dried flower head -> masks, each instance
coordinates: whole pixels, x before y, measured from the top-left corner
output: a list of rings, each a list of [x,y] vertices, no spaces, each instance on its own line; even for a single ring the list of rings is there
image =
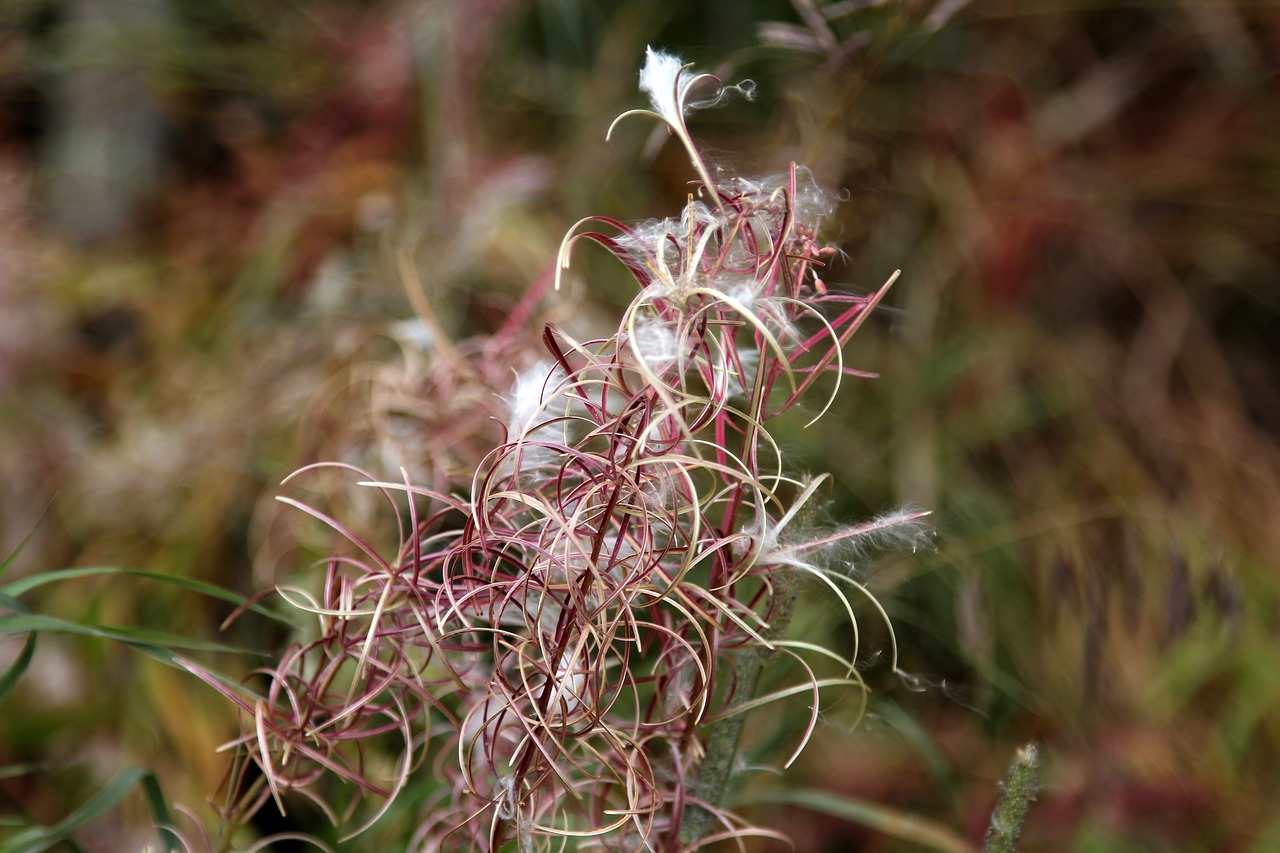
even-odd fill
[[[705,80],[668,54],[650,50],[640,84],[652,102],[654,114],[683,139],[708,200],[690,199],[681,217],[631,226],[605,216],[584,219],[565,237],[558,264],[563,272],[583,238],[606,248],[633,274],[638,291],[612,333],[580,342],[550,323],[542,332],[544,359],[515,372],[505,411],[505,439],[479,460],[464,488],[359,476],[405,519],[398,547],[387,555],[318,509],[281,498],[327,523],[352,545],[325,565],[321,592],[283,588],[280,595],[313,618],[314,636],[290,649],[271,670],[267,694],[254,699],[215,684],[242,707],[247,726],[238,744],[266,780],[251,809],[292,789],[324,802],[322,780],[336,775],[386,804],[433,765],[440,788],[424,810],[410,850],[495,850],[513,839],[525,851],[583,839],[604,850],[691,849],[714,839],[758,833],[722,806],[724,763],[745,713],[799,693],[808,696],[811,724],[797,736],[793,758],[810,738],[824,691],[862,690],[854,649],[839,652],[786,638],[800,579],[828,588],[853,621],[852,598],[867,592],[834,558],[893,530],[914,536],[920,512],[898,512],[862,525],[820,532],[804,525],[827,478],[795,476],[768,428],[771,419],[798,403],[822,376],[834,376],[832,398],[846,376],[865,375],[844,364],[843,349],[890,285],[868,296],[835,293],[816,274],[830,252],[816,241],[826,201],[797,166],[778,179],[713,181],[683,123],[691,88]],[[758,696],[756,678],[766,662],[790,659],[799,679]],[[369,751],[392,735],[402,744],[394,772],[375,778]],[[815,659],[841,661],[837,676],[820,677]]]

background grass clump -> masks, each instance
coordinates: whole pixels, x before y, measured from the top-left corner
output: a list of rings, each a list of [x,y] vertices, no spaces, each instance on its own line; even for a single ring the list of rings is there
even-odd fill
[[[253,592],[325,553],[324,537],[279,513],[269,496],[284,473],[325,458],[385,469],[445,464],[399,409],[420,397],[417,348],[432,333],[456,340],[497,330],[530,282],[553,264],[561,235],[585,210],[663,216],[690,176],[674,145],[621,169],[648,131],[624,126],[608,149],[599,139],[619,105],[634,104],[635,61],[647,43],[671,45],[702,67],[756,80],[760,98],[700,116],[694,135],[750,172],[777,171],[794,159],[846,194],[831,232],[848,258],[822,276],[828,285],[865,293],[903,267],[888,305],[858,336],[856,362],[884,378],[861,384],[814,428],[780,433],[793,458],[834,476],[830,516],[839,522],[905,503],[935,510],[937,549],[885,559],[866,577],[897,626],[908,681],[872,666],[872,715],[855,731],[835,708],[788,779],[864,811],[755,804],[752,819],[790,834],[799,849],[914,849],[939,824],[980,845],[1003,772],[1022,743],[1040,743],[1045,782],[1022,835],[1025,849],[1270,850],[1280,839],[1274,808],[1280,711],[1275,560],[1280,503],[1277,231],[1280,106],[1273,91],[1280,17],[1252,3],[1023,3],[737,4],[517,2],[298,3],[266,13],[254,2],[138,4],[146,19],[108,46],[81,44],[82,4],[22,1],[0,7],[0,527],[4,554],[32,533],[4,582],[61,566],[122,566]],[[47,634],[0,716],[0,789],[1,836],[63,819],[124,766],[152,768],[168,796],[200,811],[226,767],[213,748],[236,735],[235,719],[211,689],[126,647],[65,633]],[[165,632],[255,649],[282,644],[289,628],[249,616],[218,634],[232,607],[175,584],[100,575],[33,588],[22,604],[73,623]],[[151,818],[139,795],[80,833],[85,847],[132,849]],[[575,294],[583,317],[615,315],[626,299],[627,277],[583,253],[592,292]],[[750,763],[779,763],[786,715],[752,725]],[[130,166],[97,170],[75,155],[90,137],[135,153]],[[117,126],[83,92],[115,92],[142,117]],[[258,660],[199,652],[229,674],[245,674]],[[317,815],[300,811],[298,828],[325,833]],[[379,516],[355,497],[345,517]],[[839,632],[836,613],[804,627]],[[423,327],[424,301],[440,328]]]

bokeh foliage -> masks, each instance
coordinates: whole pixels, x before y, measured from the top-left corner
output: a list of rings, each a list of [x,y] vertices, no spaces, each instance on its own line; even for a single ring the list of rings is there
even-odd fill
[[[803,466],[835,473],[830,515],[845,520],[906,502],[936,510],[938,548],[858,566],[894,615],[911,684],[870,671],[879,689],[873,718],[855,731],[835,714],[788,783],[891,807],[981,840],[1000,777],[1021,743],[1041,742],[1047,783],[1024,832],[1025,849],[1269,850],[1279,842],[1280,690],[1275,553],[1280,553],[1279,342],[1280,105],[1275,93],[1280,11],[1262,2],[1020,2],[825,4],[843,15],[817,26],[823,4],[626,2],[195,2],[139,3],[149,17],[93,64],[72,37],[79,3],[17,0],[0,12],[0,531],[6,551],[36,531],[5,579],[67,565],[119,565],[216,583],[247,594],[305,568],[325,545],[271,502],[277,481],[302,463],[334,458],[386,468],[429,462],[431,441],[371,408],[370,398],[413,400],[416,299],[453,338],[494,329],[530,283],[551,266],[564,227],[589,212],[639,219],[678,208],[690,177],[678,153],[628,129],[605,146],[602,132],[618,109],[637,103],[634,75],[645,43],[663,44],[720,73],[757,80],[760,99],[696,117],[694,134],[748,170],[777,171],[793,158],[848,195],[829,233],[849,255],[825,280],[864,293],[902,267],[891,305],[850,357],[883,378],[847,389],[842,409],[786,439]],[[107,642],[51,634],[0,716],[0,765],[30,764],[30,772],[0,779],[0,811],[30,822],[54,824],[122,766],[152,767],[171,796],[199,810],[224,769],[213,749],[235,731],[231,711],[195,680]],[[102,576],[40,588],[26,605],[71,621],[163,630],[263,649],[281,641],[281,628],[247,617],[219,636],[228,607],[177,586]],[[101,193],[107,229],[59,213],[60,153],[92,144],[98,115],[74,100],[99,72],[146,105],[161,131],[122,144],[154,147],[157,169]],[[793,834],[799,849],[919,849],[847,820],[763,804],[761,821]],[[626,280],[587,259],[567,316],[586,327],[618,307]],[[124,850],[146,809],[130,803],[87,836]],[[761,762],[779,737],[764,727],[753,733]],[[247,672],[254,659],[219,658],[227,672]],[[772,783],[749,775],[745,797]]]

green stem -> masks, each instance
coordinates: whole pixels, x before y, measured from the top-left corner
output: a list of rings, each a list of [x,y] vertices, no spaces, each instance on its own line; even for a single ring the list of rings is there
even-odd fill
[[[689,789],[690,797],[715,808],[721,805],[729,781],[732,777],[746,714],[742,712],[721,718],[711,725],[704,756],[697,770],[696,779]],[[774,576],[778,585],[776,596],[777,606],[775,614],[760,635],[769,641],[786,635],[793,614],[799,585],[793,572],[780,570]],[[752,646],[737,653],[733,662],[737,676],[736,683],[745,689],[743,701],[754,696],[762,669],[775,653],[771,648]],[[711,832],[715,818],[715,811],[691,802],[685,810],[677,838],[681,846],[688,847]],[[712,707],[721,707],[722,701]]]

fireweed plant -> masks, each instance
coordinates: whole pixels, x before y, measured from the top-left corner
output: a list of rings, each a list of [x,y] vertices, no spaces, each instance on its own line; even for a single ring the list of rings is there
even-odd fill
[[[380,804],[354,831],[367,830],[410,785],[431,790],[407,848],[414,850],[582,849],[678,851],[720,840],[775,833],[750,826],[722,805],[725,781],[736,768],[742,720],[756,708],[792,697],[809,705],[808,725],[795,735],[793,761],[811,738],[826,691],[866,693],[859,674],[855,601],[862,597],[884,616],[848,563],[859,547],[921,536],[920,512],[902,511],[845,528],[815,527],[817,497],[829,477],[793,475],[767,426],[830,376],[815,421],[846,377],[868,375],[845,365],[842,351],[893,282],[866,296],[834,293],[817,274],[834,251],[816,240],[830,201],[795,164],[776,180],[713,176],[686,129],[685,114],[741,91],[651,49],[639,81],[653,108],[623,113],[661,121],[686,149],[700,184],[679,217],[633,225],[600,215],[579,221],[562,242],[554,285],[583,240],[603,246],[635,277],[637,293],[610,336],[579,342],[551,323],[542,330],[540,347],[507,388],[492,387],[505,437],[460,478],[442,475],[442,483],[382,482],[355,470],[360,486],[379,490],[401,519],[401,543],[390,557],[317,508],[280,498],[332,527],[353,546],[325,562],[321,591],[281,586],[279,595],[312,617],[317,633],[282,654],[261,697],[205,679],[240,707],[245,724],[229,783],[238,821],[290,792],[310,798],[337,823],[352,818],[359,795],[334,807],[321,780],[336,777]],[[786,636],[801,584],[825,590],[853,625],[854,648],[837,651]],[[799,678],[757,696],[760,671],[785,657]],[[502,344],[462,350],[484,359]],[[463,371],[473,379],[496,375],[491,368]],[[394,767],[385,760],[388,739],[397,744]]]

